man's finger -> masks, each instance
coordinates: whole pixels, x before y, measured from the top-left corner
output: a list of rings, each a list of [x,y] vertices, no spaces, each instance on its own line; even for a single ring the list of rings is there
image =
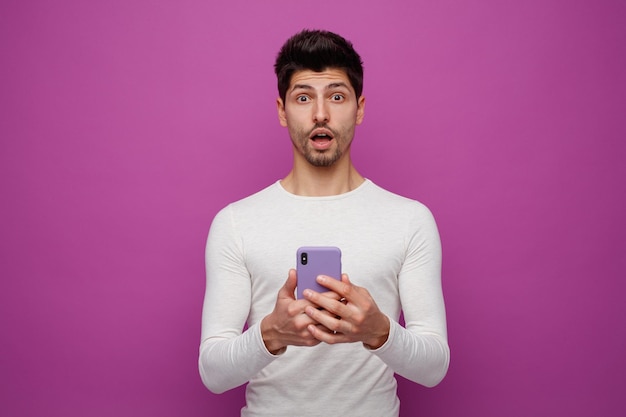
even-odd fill
[[[295,269],[290,269],[287,280],[279,292],[279,298],[286,298],[295,299],[295,291],[297,283],[297,275]]]

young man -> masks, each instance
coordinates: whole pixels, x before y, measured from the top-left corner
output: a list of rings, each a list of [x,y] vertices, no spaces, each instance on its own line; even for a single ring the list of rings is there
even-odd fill
[[[361,60],[349,42],[335,34],[323,31],[302,31],[286,41],[275,63],[279,92],[277,107],[280,124],[288,129],[293,148],[293,168],[286,177],[254,195],[230,205],[217,214],[210,229],[206,251],[207,282],[203,312],[199,367],[202,380],[211,391],[219,393],[249,382],[242,416],[398,416],[399,410],[394,372],[425,386],[435,386],[446,374],[449,361],[444,304],[441,287],[441,248],[436,225],[430,211],[420,203],[389,193],[363,177],[352,164],[350,150],[356,126],[363,120],[366,99],[362,95],[363,70]],[[317,279],[329,292],[305,291],[305,299],[296,299],[296,250],[301,246],[335,246],[341,248],[343,273],[340,280],[322,276]],[[397,322],[403,311],[406,328]]]

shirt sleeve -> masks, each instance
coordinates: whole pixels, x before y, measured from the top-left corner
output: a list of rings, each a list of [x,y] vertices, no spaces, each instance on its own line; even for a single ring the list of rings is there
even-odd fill
[[[441,282],[441,242],[435,221],[430,211],[424,206],[420,206],[412,230],[414,230],[407,243],[407,256],[399,275],[399,290],[405,324],[405,328],[395,321],[391,319],[390,332],[387,342],[377,349],[372,351],[398,374],[412,381],[428,387],[436,386],[444,377],[449,367],[450,352],[447,340],[446,315]]]
[[[199,352],[199,370],[202,381],[208,389],[215,393],[220,393],[246,383],[249,379],[274,360],[277,356],[271,354],[264,345],[260,329],[260,322],[243,331],[250,307],[251,299],[250,276],[244,261],[240,235],[237,230],[230,205],[217,214],[211,226],[207,241],[205,257],[206,271],[206,286],[202,316],[201,342]]]

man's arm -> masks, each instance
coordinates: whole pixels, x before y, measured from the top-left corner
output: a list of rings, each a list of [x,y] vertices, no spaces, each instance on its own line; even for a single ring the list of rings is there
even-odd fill
[[[206,286],[202,316],[202,330],[199,357],[199,371],[203,382],[208,389],[217,394],[246,383],[254,375],[275,359],[265,348],[262,339],[259,324],[252,326],[242,333],[250,309],[251,295],[251,285],[249,273],[244,265],[242,251],[238,238],[238,234],[232,218],[232,209],[228,207],[218,213],[212,223],[207,241],[205,257],[206,261]]]
[[[317,324],[304,313],[304,309],[311,304],[305,300],[296,300],[294,295],[297,279],[295,270],[289,271],[288,279],[278,293],[274,310],[262,320],[243,332],[242,331],[250,311],[252,294],[249,272],[245,266],[241,249],[238,245],[237,231],[231,216],[231,210],[227,207],[215,217],[210,230],[206,248],[206,286],[202,317],[202,332],[199,359],[199,372],[206,387],[213,392],[220,393],[243,384],[270,363],[290,345],[311,346],[321,343],[306,330],[308,326]]]
[[[399,374],[408,379],[428,387],[436,386],[446,375],[450,359],[450,352],[447,340],[446,317],[441,278],[441,267],[442,255],[440,238],[432,213],[423,205],[417,215],[413,234],[408,244],[406,257],[398,277],[399,291],[405,323],[405,328],[396,323],[392,324],[390,342],[374,353]]]

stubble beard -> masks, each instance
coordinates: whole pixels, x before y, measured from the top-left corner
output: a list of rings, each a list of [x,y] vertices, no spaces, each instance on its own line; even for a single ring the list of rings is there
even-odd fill
[[[307,144],[304,154],[305,159],[312,165],[316,167],[327,167],[331,166],[340,159],[343,154],[337,146],[334,150],[327,150],[321,151],[313,149]]]
[[[336,163],[344,155],[340,145],[342,144],[343,140],[341,133],[335,131],[324,125],[317,125],[310,131],[299,130],[291,133],[292,140],[309,164],[316,167],[329,167]],[[314,149],[310,144],[310,136],[312,131],[317,128],[324,128],[330,130],[333,135],[334,146],[329,149],[323,150]],[[292,138],[299,138],[296,140]]]

